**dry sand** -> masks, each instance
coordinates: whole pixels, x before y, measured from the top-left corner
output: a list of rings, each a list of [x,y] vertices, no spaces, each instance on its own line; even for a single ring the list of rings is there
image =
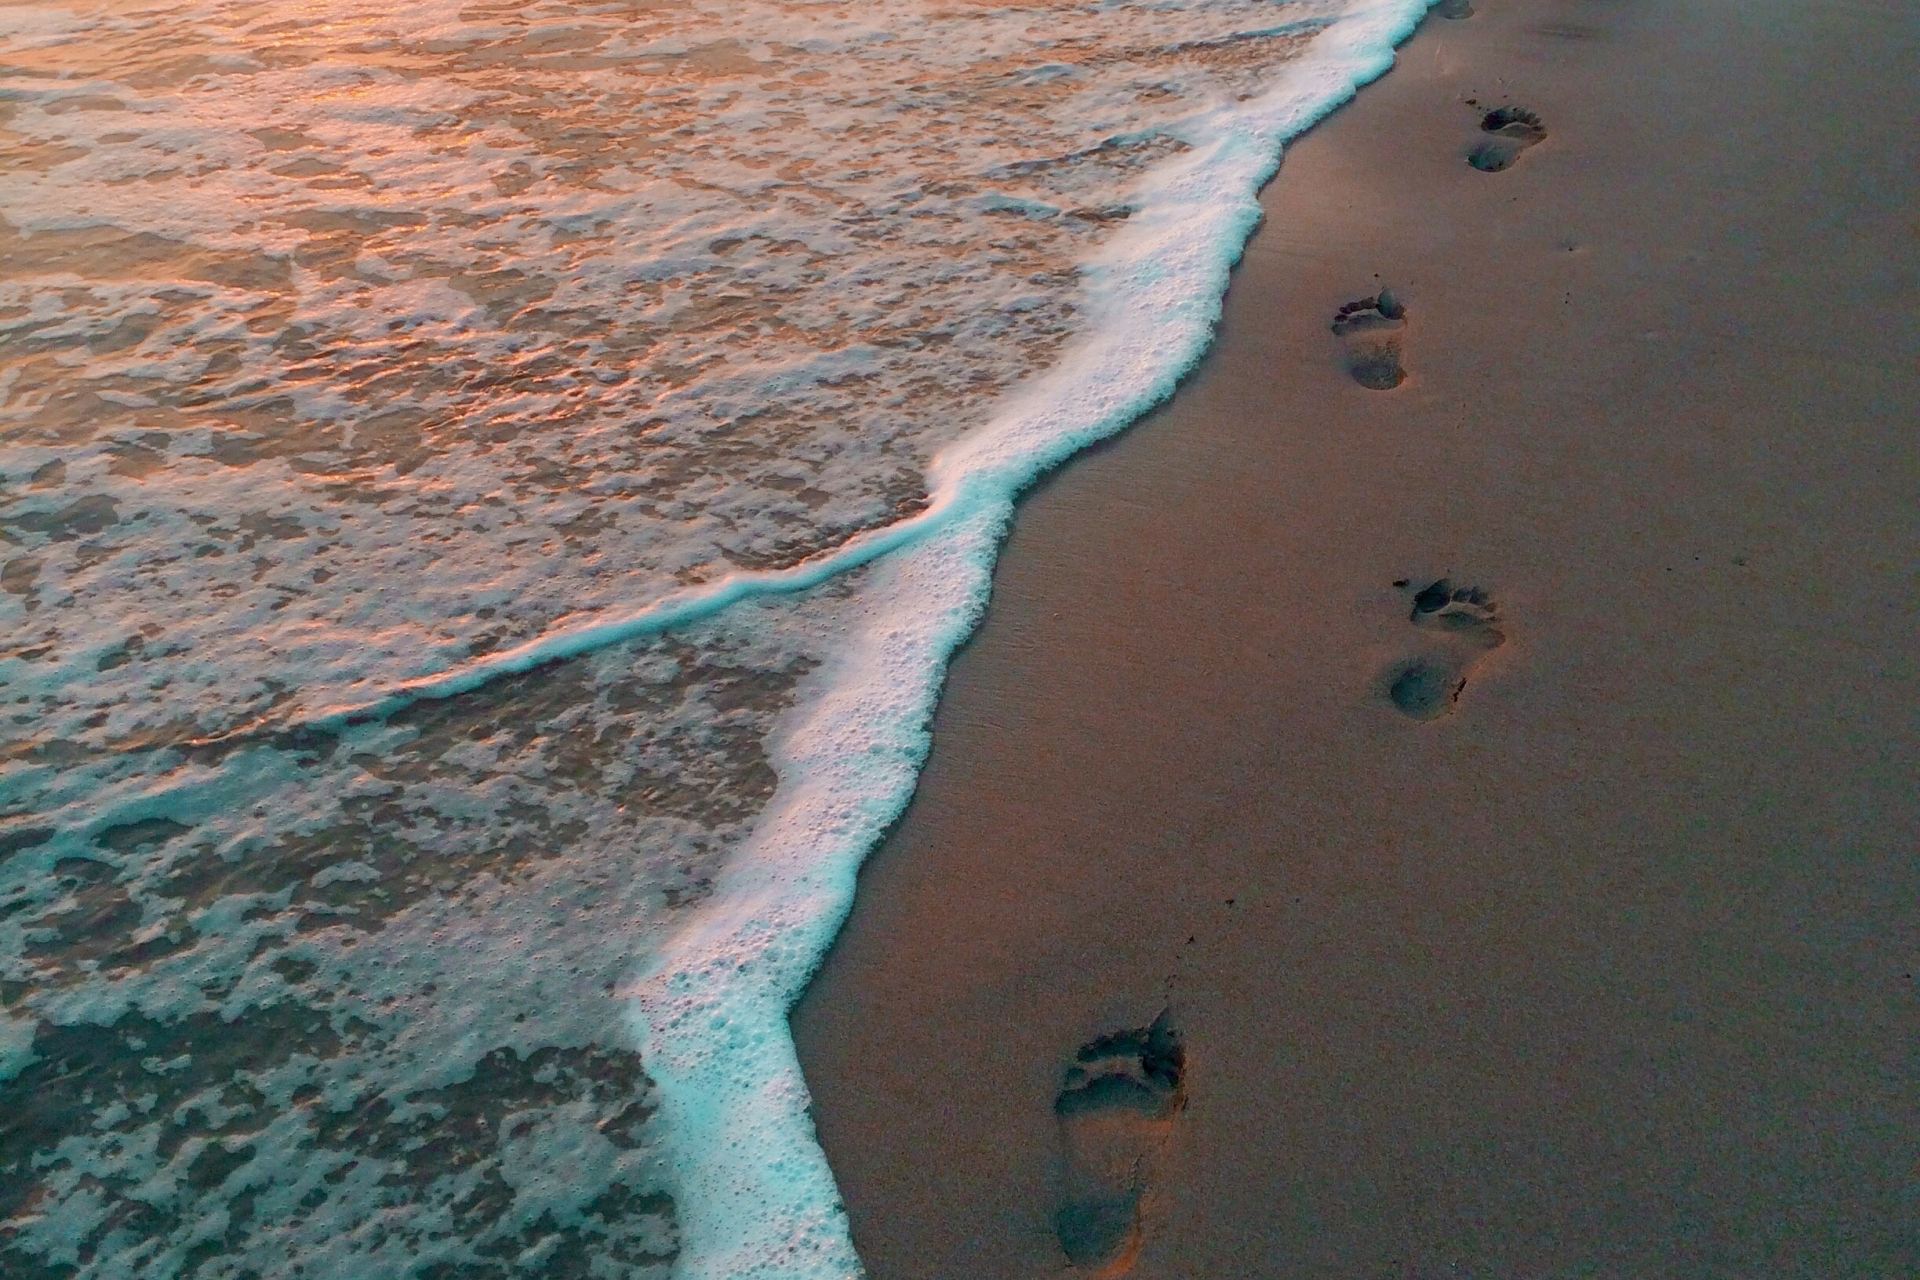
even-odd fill
[[[1169,407],[1060,474],[1023,505],[983,631],[955,663],[930,764],[909,815],[867,865],[852,921],[794,1021],[822,1135],[875,1280],[1043,1277],[1067,1266],[1053,1226],[1068,1177],[1055,1101],[1078,1045],[1166,1010],[1185,1047],[1184,1108],[1141,1130],[1146,1232],[1134,1276],[1244,1280],[1272,1277],[1910,1277],[1920,1273],[1916,1105],[1916,703],[1920,199],[1920,17],[1900,0],[1483,0],[1467,21],[1429,20],[1389,76],[1292,148],[1230,296],[1218,348]],[[1412,591],[1443,575],[1488,593],[1504,638],[1412,622]],[[1501,173],[1468,166],[1483,110],[1509,103],[1537,110],[1549,133]],[[1439,697],[1467,678],[1452,713],[1416,721],[1387,696],[1403,662],[1440,654]],[[1334,311],[1387,281],[1408,309],[1404,326],[1333,336]],[[1393,391],[1366,390],[1347,375],[1345,343],[1392,341],[1411,376]]]

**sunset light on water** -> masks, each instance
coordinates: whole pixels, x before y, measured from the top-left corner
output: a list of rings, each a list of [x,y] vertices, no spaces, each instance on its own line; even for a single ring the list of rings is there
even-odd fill
[[[1776,0],[0,0],[0,1280],[1857,1280],[1920,1276],[1913,1187],[1916,593],[1920,46],[1909,5]]]
[[[1146,198],[1146,180],[1204,148],[1352,6],[1340,3],[946,4],[200,3],[0,7],[7,179],[0,215],[0,379],[6,398],[8,684],[0,1028],[0,1207],[9,1275],[630,1275],[664,1269],[684,1245],[675,1206],[687,1176],[659,1146],[653,1087],[628,1026],[626,985],[679,915],[699,910],[773,795],[781,718],[856,646],[866,570],[619,643],[542,646],[739,572],[775,574],[925,509],[935,453],[994,423],[1009,392],[1090,335],[1088,271]],[[326,717],[504,652],[573,658],[466,681],[473,689],[344,729]],[[913,761],[950,623],[929,630],[889,754]],[[897,605],[971,618],[973,567],[949,605]],[[1109,378],[1120,399],[1093,415],[1111,431],[1140,394]],[[991,553],[991,518],[968,535],[967,565]],[[1246,205],[1224,200],[1225,227],[1244,235]]]

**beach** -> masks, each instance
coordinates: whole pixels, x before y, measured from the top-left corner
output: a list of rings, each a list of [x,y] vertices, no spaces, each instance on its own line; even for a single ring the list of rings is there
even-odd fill
[[[1104,1176],[1139,1226],[1092,1250],[1081,1269],[1153,1277],[1897,1277],[1920,1271],[1913,1161],[1915,1006],[1916,459],[1919,33],[1900,6],[1485,0],[1459,21],[1430,16],[1387,75],[1290,147],[1230,290],[1215,349],[1167,405],[1052,476],[1022,501],[980,632],[954,660],[913,804],[862,870],[853,915],[793,1018],[816,1124],[870,1276],[987,1279],[1052,1274],[1069,1265],[1061,1222]],[[1180,1051],[1146,1079],[1090,1157],[1081,1084],[1068,1074],[1163,1017]]]
[[[1915,1173],[1916,624],[1920,28],[1899,2],[1382,0],[729,0],[722,5],[329,1],[319,22],[257,0],[0,4],[0,691],[0,1271],[10,1280],[689,1280],[1039,1277],[1909,1277],[1920,1273]]]
[[[0,7],[0,147],[10,162],[0,207],[0,738],[0,1271],[11,1280],[365,1280],[860,1275],[832,1171],[817,1143],[787,1017],[851,907],[858,865],[912,797],[948,659],[979,621],[1016,496],[1043,473],[1163,400],[1203,354],[1282,144],[1382,74],[1427,0],[1135,0],[950,6],[937,0],[732,0],[718,7],[329,0],[323,23],[253,0],[179,0],[153,9],[75,0]],[[1089,1148],[1166,1129],[1185,1096],[1177,1029],[1109,1038],[1149,1114],[1115,1125],[1104,1067],[1066,1104]],[[1342,320],[1357,352],[1393,332],[1385,312]],[[1134,1220],[1092,1208],[1083,1253]]]

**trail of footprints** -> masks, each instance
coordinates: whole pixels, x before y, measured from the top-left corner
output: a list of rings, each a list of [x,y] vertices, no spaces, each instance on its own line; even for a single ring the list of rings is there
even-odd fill
[[[1402,332],[1407,326],[1407,307],[1391,289],[1382,289],[1378,294],[1347,303],[1338,309],[1331,326],[1333,334],[1343,340],[1346,368],[1356,383],[1370,390],[1390,390],[1402,384],[1407,376],[1402,353]],[[1536,112],[1518,106],[1503,106],[1487,111],[1480,122],[1484,137],[1466,154],[1469,165],[1483,172],[1500,172],[1513,166],[1525,151],[1544,139],[1547,131]],[[1465,18],[1471,11],[1470,7],[1464,12],[1445,15]]]
[[[1149,1025],[1105,1034],[1082,1045],[1065,1071],[1055,1102],[1060,1161],[1054,1228],[1061,1250],[1075,1270],[1101,1280],[1121,1276],[1132,1268],[1144,1239],[1144,1214],[1153,1192],[1161,1158],[1186,1101],[1186,1053],[1181,1037],[1164,1009]],[[1451,713],[1479,661],[1507,640],[1494,599],[1478,586],[1458,586],[1443,576],[1414,592],[1409,620],[1426,642],[1421,652],[1390,669],[1385,679],[1387,696],[1401,713],[1418,720],[1432,720]],[[1377,313],[1378,298],[1367,303]]]
[[[1131,1269],[1143,1239],[1143,1212],[1153,1188],[1158,1162],[1186,1100],[1185,1050],[1165,1011],[1151,1025],[1106,1034],[1082,1046],[1066,1071],[1055,1105],[1061,1159],[1060,1196],[1053,1223],[1061,1249],[1075,1269],[1096,1277],[1117,1277]],[[1445,576],[1415,590],[1409,620],[1425,641],[1420,651],[1389,669],[1383,680],[1388,700],[1405,716],[1426,722],[1452,713],[1478,663],[1507,640],[1495,601],[1479,586],[1458,586]],[[1347,371],[1359,385],[1372,390],[1391,390],[1406,381],[1402,339],[1408,325],[1408,309],[1391,288],[1340,306],[1330,328],[1343,344]],[[1547,134],[1538,116],[1525,108],[1505,106],[1485,112],[1480,125],[1485,136],[1467,154],[1468,163],[1481,172],[1504,171]],[[1458,20],[1472,15],[1470,0],[1441,0],[1440,15]]]
[[[1506,642],[1495,603],[1481,587],[1457,587],[1443,577],[1417,591],[1409,620],[1431,637],[1423,651],[1391,668],[1385,677],[1386,696],[1399,711],[1416,720],[1435,720],[1454,710],[1473,670],[1486,655]],[[1339,307],[1330,328],[1342,340],[1346,370],[1361,387],[1384,391],[1398,387],[1407,379],[1402,341],[1408,322],[1408,307],[1390,288]],[[1522,106],[1504,105],[1486,111],[1479,120],[1482,137],[1467,151],[1467,163],[1481,172],[1501,172],[1513,166],[1526,151],[1544,139],[1547,131],[1538,114]],[[1464,19],[1473,15],[1471,0],[1442,0],[1436,8],[1443,18]]]

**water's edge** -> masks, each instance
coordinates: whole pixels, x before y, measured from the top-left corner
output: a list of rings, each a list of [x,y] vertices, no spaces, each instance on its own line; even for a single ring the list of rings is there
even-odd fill
[[[382,715],[419,699],[452,696],[501,675],[704,618],[749,598],[802,591],[855,568],[872,567],[856,598],[852,633],[779,735],[774,760],[780,786],[748,842],[731,860],[704,908],[662,944],[628,988],[631,1031],[660,1091],[662,1134],[683,1236],[678,1274],[696,1280],[861,1275],[834,1180],[817,1141],[787,1019],[850,912],[859,865],[906,808],[931,745],[932,714],[950,657],[975,629],[987,603],[993,565],[1020,493],[1086,446],[1121,431],[1168,397],[1210,348],[1230,275],[1259,220],[1258,192],[1278,169],[1282,147],[1391,67],[1394,49],[1416,28],[1432,0],[1378,0],[1337,22],[1259,99],[1213,118],[1202,144],[1154,176],[1135,215],[1093,268],[1094,325],[1057,365],[1014,396],[993,424],[934,460],[928,509],[785,572],[734,575],[619,620],[556,635],[398,690],[376,704],[337,711],[330,722]]]

